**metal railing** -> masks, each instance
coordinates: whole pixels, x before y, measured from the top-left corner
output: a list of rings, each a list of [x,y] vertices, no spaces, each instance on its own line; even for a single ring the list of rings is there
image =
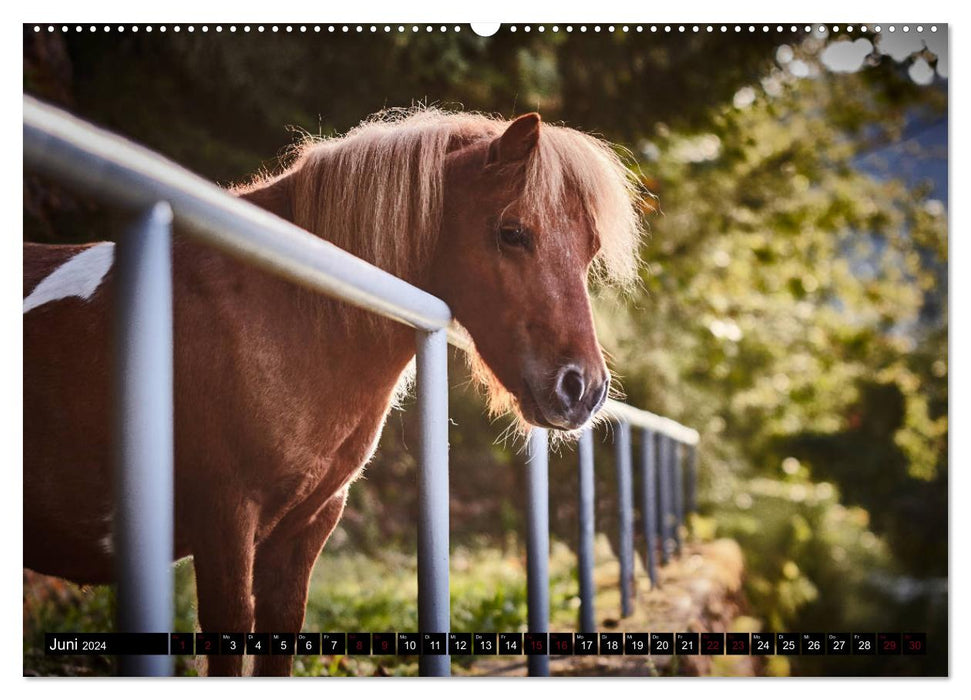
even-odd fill
[[[305,287],[407,325],[416,329],[417,399],[421,425],[418,477],[418,604],[419,632],[449,632],[449,536],[447,343],[466,348],[469,340],[455,327],[446,303],[337,247],[225,191],[155,153],[29,97],[24,97],[24,162],[29,167],[86,194],[137,214],[136,223],[117,244],[116,261],[120,300],[115,309],[115,341],[118,360],[115,388],[116,484],[119,631],[168,632],[172,614],[173,452],[172,377],[173,367],[170,245],[173,222],[185,233],[232,256]],[[529,449],[528,578],[529,630],[547,632],[549,616],[548,577],[549,548],[547,431],[532,430]],[[622,483],[622,581],[632,581],[633,557],[629,432],[632,425],[663,441],[696,446],[698,433],[669,420],[611,400],[605,409],[618,424],[618,476]],[[592,629],[593,452],[589,430],[580,440],[580,571],[584,629]],[[123,672],[132,675],[166,675],[172,672],[169,657],[123,657]],[[677,535],[683,511],[661,506],[662,543]],[[420,671],[423,675],[449,675],[450,658],[445,656],[421,656]],[[530,657],[531,674],[548,674],[547,657]],[[653,469],[654,461],[644,451],[641,467]],[[666,474],[668,460],[662,458],[660,474]],[[670,491],[667,480],[661,486],[662,497]],[[653,499],[645,486],[645,504]],[[670,493],[670,504],[682,502]],[[625,594],[629,611],[630,585]]]
[[[604,410],[613,425],[618,506],[618,555],[620,566],[621,617],[628,617],[634,612],[634,505],[631,430],[638,427],[640,434],[641,515],[645,541],[644,564],[652,586],[659,586],[658,550],[664,563],[681,550],[681,540],[687,514],[696,509],[696,457],[700,434],[669,419],[610,400]],[[549,612],[548,432],[542,429],[533,429],[530,434],[527,465],[527,567],[528,629],[532,632],[548,632]],[[597,631],[594,601],[596,593],[594,583],[595,494],[593,429],[588,428],[581,433],[578,448],[578,571],[580,608],[579,631],[593,633]],[[535,655],[528,659],[529,675],[549,676],[549,655]]]

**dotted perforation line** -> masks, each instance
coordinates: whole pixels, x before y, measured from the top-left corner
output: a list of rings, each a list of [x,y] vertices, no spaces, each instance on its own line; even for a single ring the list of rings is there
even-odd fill
[[[766,25],[666,25],[657,25],[510,25],[500,28],[511,33],[549,32],[612,33],[620,32],[653,33],[784,33],[851,33],[912,32],[939,32],[939,25]],[[462,32],[463,28],[457,25],[268,25],[33,25],[36,34],[45,31],[67,33],[98,32],[139,33],[194,32],[290,33],[433,33]]]
[[[155,31],[163,33],[168,32],[178,33],[183,32],[193,33],[197,32],[262,33],[373,33],[436,32],[440,33],[465,31],[458,25],[448,26],[442,25],[272,25],[241,25],[33,25],[34,33],[45,32],[77,33],[102,31],[106,33],[115,32],[121,33],[128,32],[136,33],[140,31],[148,33]]]
[[[576,31],[583,33],[589,32],[600,33],[630,32],[671,33],[740,33],[744,32],[753,33],[787,32],[792,33],[831,32],[835,34],[844,31],[851,34],[855,31],[880,33],[882,31],[922,32],[926,31],[937,32],[940,28],[936,25],[817,25],[810,24],[776,25],[702,25],[667,24],[663,25],[566,25],[562,27],[554,24],[548,28],[554,33],[562,31],[569,33]],[[541,33],[547,30],[544,25],[510,25],[503,28],[512,33],[519,31],[528,33],[534,30]]]

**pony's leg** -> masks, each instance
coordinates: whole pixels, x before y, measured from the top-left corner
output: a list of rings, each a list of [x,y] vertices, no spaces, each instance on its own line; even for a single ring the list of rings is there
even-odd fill
[[[203,533],[198,533],[193,552],[196,578],[199,621],[203,632],[218,633],[226,632],[247,633],[253,630],[254,612],[252,586],[256,517],[253,508],[230,509],[230,517],[211,519]],[[216,655],[208,657],[208,676],[242,676],[243,657],[234,655]]]
[[[346,499],[346,491],[342,491],[329,499],[309,524],[296,530],[278,526],[278,533],[271,534],[257,549],[254,572],[255,630],[262,633],[298,633],[303,625],[311,572],[324,544],[336,525],[343,511]],[[293,658],[288,655],[268,655],[255,657],[254,676],[290,676]]]

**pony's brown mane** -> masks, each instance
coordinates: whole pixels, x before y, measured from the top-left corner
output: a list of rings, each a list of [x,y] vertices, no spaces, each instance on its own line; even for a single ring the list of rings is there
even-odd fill
[[[383,111],[373,115],[343,136],[328,138],[309,137],[295,147],[291,164],[280,176],[261,176],[235,190],[237,194],[259,196],[259,203],[363,259],[420,287],[438,241],[442,221],[446,156],[453,150],[484,140],[491,140],[502,134],[511,122],[483,114],[418,107]],[[638,251],[643,231],[640,215],[643,195],[637,179],[609,142],[570,128],[543,123],[538,144],[522,167],[525,174],[523,191],[516,202],[520,211],[549,223],[579,201],[583,213],[591,223],[600,247],[589,273],[599,282],[629,286],[637,279]],[[472,377],[486,392],[491,416],[513,413],[518,418],[510,428],[524,436],[529,427],[515,409],[515,400],[476,352],[466,354]]]
[[[295,148],[293,162],[284,174],[273,179],[288,179],[292,222],[407,281],[419,284],[437,244],[442,218],[446,154],[455,148],[500,135],[511,122],[480,114],[420,107],[382,111],[370,117],[342,137],[308,138]],[[525,186],[518,203],[522,211],[547,219],[565,210],[568,198],[578,198],[599,239],[600,248],[591,270],[598,280],[626,285],[636,279],[639,244],[642,232],[639,208],[641,194],[634,176],[609,143],[574,129],[543,123],[538,146],[525,164]],[[235,190],[242,195],[265,186],[271,178],[261,177]]]

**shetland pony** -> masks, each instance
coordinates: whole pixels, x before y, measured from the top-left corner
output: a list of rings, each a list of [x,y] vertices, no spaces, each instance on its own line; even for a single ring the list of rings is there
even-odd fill
[[[587,285],[590,275],[623,283],[635,278],[640,230],[637,183],[609,144],[573,129],[543,124],[536,113],[509,122],[474,114],[417,109],[381,113],[338,138],[303,142],[282,174],[255,179],[234,193],[445,300],[474,342],[473,365],[489,392],[492,411],[512,410],[526,423],[569,432],[590,422],[607,396],[609,377],[593,327]],[[349,487],[368,462],[415,350],[413,330],[303,289],[178,235],[173,245],[175,368],[175,558],[194,556],[200,625],[204,631],[297,632],[302,627],[312,566],[343,511]],[[110,377],[110,320],[114,289],[112,243],[83,246],[24,245],[24,561],[30,569],[86,584],[113,581]],[[289,675],[292,660],[285,656],[259,656],[253,670],[260,675]],[[208,660],[210,675],[239,675],[242,658],[216,655]]]

